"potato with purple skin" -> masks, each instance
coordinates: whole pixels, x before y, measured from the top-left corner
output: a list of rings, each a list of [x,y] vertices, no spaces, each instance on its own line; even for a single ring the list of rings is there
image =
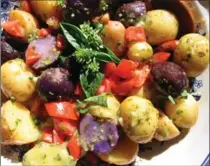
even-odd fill
[[[155,81],[156,88],[157,90],[165,95],[171,95],[175,97],[181,94],[182,91],[188,87],[189,83],[189,81],[185,72],[180,66],[172,62],[160,62],[153,64],[152,68],[151,73]]]
[[[68,97],[72,96],[72,95],[74,91],[74,87],[73,83],[70,79],[70,75],[68,71],[68,70],[61,68],[49,68],[43,72],[37,82],[37,89],[41,97],[45,100],[51,101],[52,100],[56,100],[64,98],[68,98]]]

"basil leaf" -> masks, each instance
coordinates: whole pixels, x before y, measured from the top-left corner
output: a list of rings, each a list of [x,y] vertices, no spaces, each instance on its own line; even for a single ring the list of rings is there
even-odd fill
[[[107,94],[106,93],[96,96],[90,97],[84,100],[84,102],[86,102],[96,104],[102,106],[107,107]]]
[[[108,47],[104,46],[104,51],[103,52],[107,53],[110,57],[112,61],[118,64],[120,63],[120,59],[111,51]]]
[[[86,37],[81,31],[79,28],[71,24],[62,22],[63,23],[60,23],[61,30],[62,30],[64,35],[69,43],[75,48],[77,48],[85,46],[85,45],[89,43],[88,42]]]
[[[83,90],[87,98],[95,95],[96,92],[98,88],[102,82],[103,78],[104,78],[104,74],[100,73],[100,72],[96,74],[93,77],[91,74],[91,76],[86,72],[87,73],[80,74],[80,82]],[[88,79],[88,77],[91,77],[91,79]]]

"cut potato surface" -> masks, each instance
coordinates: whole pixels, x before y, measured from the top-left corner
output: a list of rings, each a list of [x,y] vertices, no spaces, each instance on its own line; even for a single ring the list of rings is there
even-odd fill
[[[16,145],[27,144],[33,142],[34,142],[39,139],[40,135],[40,133],[38,129],[33,120],[29,110],[23,105],[22,104],[17,102],[13,102],[9,100],[2,106],[1,111],[1,126],[2,142],[3,144]]]

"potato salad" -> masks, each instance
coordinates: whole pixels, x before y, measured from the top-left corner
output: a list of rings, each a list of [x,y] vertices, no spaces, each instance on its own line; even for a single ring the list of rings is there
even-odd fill
[[[23,155],[20,160],[23,166],[41,166],[48,165],[65,166],[75,166],[82,161],[89,166],[99,166],[101,162],[118,165],[128,165],[133,163],[137,158],[140,146],[154,140],[161,141],[168,141],[179,137],[183,128],[189,129],[195,125],[199,116],[198,102],[191,92],[191,80],[200,75],[209,67],[209,39],[193,31],[180,35],[180,20],[173,12],[162,8],[157,9],[152,7],[152,1],[142,0],[133,1],[119,0],[59,0],[55,1],[43,0],[39,1],[29,0],[21,0],[19,8],[10,11],[7,21],[2,23],[1,56],[2,60],[1,69],[1,124],[2,144],[6,146],[16,146],[20,147],[28,145],[28,149]]]

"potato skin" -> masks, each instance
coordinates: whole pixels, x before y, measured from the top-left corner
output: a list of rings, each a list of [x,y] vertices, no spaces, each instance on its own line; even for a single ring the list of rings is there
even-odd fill
[[[19,20],[20,25],[24,28],[25,32],[24,40],[27,41],[28,41],[28,39],[29,35],[36,31],[39,27],[38,22],[35,17],[31,14],[25,11],[20,10],[16,9],[17,10],[11,10],[8,17],[8,20]]]
[[[180,132],[176,126],[174,124],[164,113],[160,111],[159,113],[160,117],[159,115],[158,127],[155,133],[154,138],[159,141],[167,141],[172,139],[176,137],[180,134]]]
[[[116,122],[118,121],[119,113],[120,104],[116,98],[114,96],[110,95],[108,96],[107,97],[107,104],[108,108],[97,105],[91,105],[89,108],[88,106],[89,110],[88,112],[92,115],[96,117],[103,118],[107,118],[115,120]]]
[[[173,123],[177,126],[181,128],[191,128],[196,122],[198,118],[198,105],[196,101],[192,95],[188,94],[187,100],[181,97],[176,98],[175,100],[176,104],[173,104],[169,101],[168,100],[165,104],[165,112],[168,117],[173,120]]]
[[[146,42],[136,42],[134,43],[129,45],[129,48],[127,53],[128,59],[141,63],[148,62],[151,58],[153,54],[153,50],[151,46]]]
[[[120,137],[120,139],[117,144],[115,148],[107,155],[99,155],[99,158],[104,161],[112,164],[121,165],[126,165],[131,163],[135,160],[139,150],[138,151],[139,147],[138,143],[136,143],[132,141],[125,135],[124,135]]]
[[[125,28],[123,24],[121,22],[117,21],[109,21],[104,27],[104,29],[102,33],[102,39],[105,45],[110,49],[117,55],[115,56],[122,56],[124,52],[126,47],[125,38]]]
[[[35,125],[30,114],[30,112],[25,106],[20,103],[16,102],[11,102],[9,99],[1,108],[1,124],[2,128],[1,129],[2,139],[2,143],[8,145],[18,145],[27,144],[33,142],[34,142],[39,139],[40,135],[39,131]]]
[[[178,32],[179,23],[175,15],[170,12],[166,10],[162,10],[158,9],[160,10],[154,10],[147,12],[145,24],[145,30],[147,38],[147,42],[152,45],[158,45],[167,41],[176,39]]]
[[[1,83],[2,87],[1,87],[4,93],[7,97],[14,97],[16,101],[23,102],[27,101],[31,98],[35,91],[35,85],[36,83],[33,78],[35,78],[35,76],[32,71],[25,63],[22,59],[13,59],[15,60],[11,60],[5,63],[1,66]],[[30,79],[32,78],[33,80]]]
[[[186,35],[181,38],[177,47],[177,48],[174,53],[173,60],[183,68],[187,74],[188,77],[196,77],[199,75],[208,67],[209,63],[209,41],[206,37],[202,36],[199,34],[192,33]]]
[[[61,13],[61,9],[63,9],[57,5],[57,1],[55,0],[50,0],[52,1],[46,0],[37,1],[35,0],[29,0],[30,4],[30,6],[31,6],[34,13],[40,18],[41,18],[42,21],[46,22],[47,20],[48,19],[54,16],[55,17],[60,17]]]
[[[149,100],[136,96],[131,96],[127,98],[121,103],[120,110],[120,112],[122,120],[120,120],[122,127],[126,133],[130,138],[132,140],[135,142],[143,144],[149,142],[153,137],[157,127],[158,123],[158,117],[159,115],[157,110],[152,104]]]

